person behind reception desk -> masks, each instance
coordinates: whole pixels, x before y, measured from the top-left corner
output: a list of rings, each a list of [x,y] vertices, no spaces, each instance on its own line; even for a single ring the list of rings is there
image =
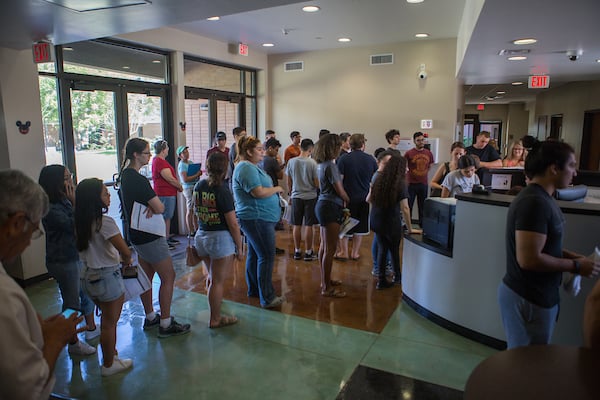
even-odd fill
[[[526,154],[525,150],[520,140],[516,142],[512,142],[509,146],[508,152],[506,157],[502,161],[502,167],[524,167],[524,165]]]
[[[448,174],[442,183],[442,190],[441,197],[444,198],[453,197],[457,194],[464,193],[471,193],[474,185],[479,185],[480,183],[479,177],[474,173],[477,168],[477,161],[473,156],[465,155],[460,157],[457,163],[458,169]]]
[[[450,151],[451,156],[450,161],[441,164],[436,171],[430,182],[431,192],[429,197],[441,197],[442,187],[441,185],[445,178],[449,173],[458,169],[458,161],[462,156],[466,154],[465,147],[462,142],[457,141],[452,144]]]
[[[496,149],[489,144],[490,140],[490,133],[486,131],[481,131],[477,136],[474,144],[466,148],[466,153],[469,155],[474,155],[480,158],[480,167],[485,168],[495,168],[502,167],[502,163],[500,155]]]
[[[508,210],[506,230],[506,259],[507,271],[498,289],[498,299],[504,328],[509,349],[533,344],[546,344],[550,342],[558,314],[559,304],[559,289],[563,272],[570,272],[588,277],[597,275],[600,271],[600,264],[584,256],[562,248],[564,225],[564,217],[560,208],[551,195],[556,189],[568,187],[576,173],[576,164],[573,147],[565,143],[544,141],[534,144],[525,162],[525,173],[532,180],[512,202]]]

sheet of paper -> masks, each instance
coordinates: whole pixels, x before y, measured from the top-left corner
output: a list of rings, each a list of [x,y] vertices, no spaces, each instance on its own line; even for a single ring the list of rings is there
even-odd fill
[[[137,202],[134,202],[132,210],[131,220],[131,228],[141,231],[161,236],[166,236],[166,226],[162,214],[155,214],[151,217],[147,218],[145,211],[147,207]]]
[[[339,238],[341,239],[347,233],[355,226],[359,223],[359,220],[358,220],[354,218],[350,217],[345,219],[340,227]]]

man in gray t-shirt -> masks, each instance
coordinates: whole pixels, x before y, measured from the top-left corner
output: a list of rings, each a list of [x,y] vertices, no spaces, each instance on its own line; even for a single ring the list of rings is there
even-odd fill
[[[301,257],[300,245],[302,232],[301,231],[302,225],[306,226],[305,247],[304,261],[311,261],[317,258],[313,250],[314,242],[313,226],[317,224],[315,209],[319,184],[317,172],[317,163],[310,157],[315,143],[310,139],[303,139],[300,144],[301,150],[300,156],[290,159],[286,167],[286,174],[288,178],[288,187],[290,191],[292,210],[291,223],[293,227],[293,236],[295,248],[294,259],[299,260]]]

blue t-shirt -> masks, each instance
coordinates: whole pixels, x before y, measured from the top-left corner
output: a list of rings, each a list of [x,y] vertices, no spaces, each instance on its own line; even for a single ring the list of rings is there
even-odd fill
[[[263,170],[253,163],[246,161],[241,161],[235,167],[232,179],[232,186],[235,202],[236,215],[243,220],[261,220],[269,222],[278,222],[280,219],[280,212],[279,197],[277,194],[264,198],[256,198],[252,196],[251,191],[260,186],[267,188],[273,187],[271,177]]]
[[[320,192],[318,200],[327,200],[343,206],[343,201],[335,189],[334,184],[342,181],[340,173],[336,164],[331,160],[322,163],[317,166],[318,177],[320,184]]]
[[[183,175],[184,171],[187,175],[188,173],[188,168],[192,163],[189,159],[187,163],[182,160],[181,160],[178,165],[178,171],[179,179],[181,183],[183,188],[189,188],[194,187],[194,186],[197,182],[197,180],[190,182],[185,182]]]

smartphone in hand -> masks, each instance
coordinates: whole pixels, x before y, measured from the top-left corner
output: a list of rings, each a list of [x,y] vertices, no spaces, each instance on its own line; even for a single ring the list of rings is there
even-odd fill
[[[67,308],[62,313],[62,314],[66,319],[71,318],[69,317],[75,313],[78,317],[80,315],[79,311],[73,309]]]

